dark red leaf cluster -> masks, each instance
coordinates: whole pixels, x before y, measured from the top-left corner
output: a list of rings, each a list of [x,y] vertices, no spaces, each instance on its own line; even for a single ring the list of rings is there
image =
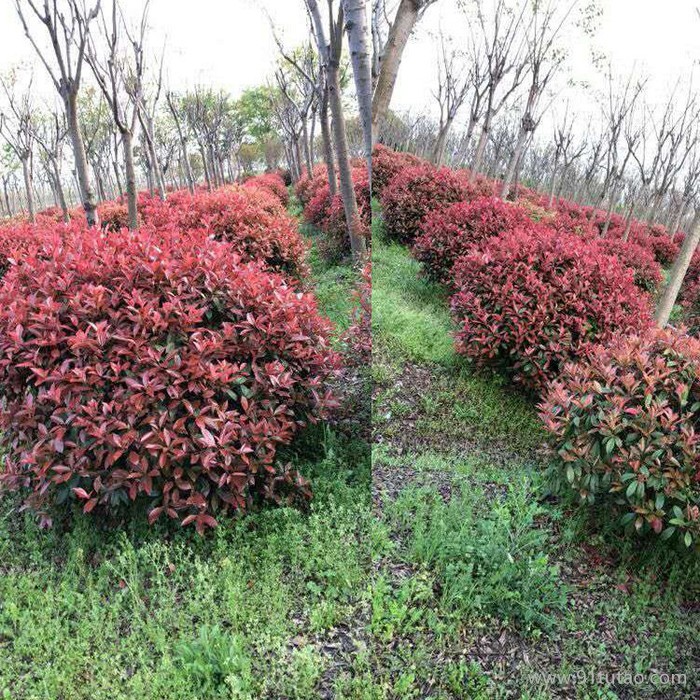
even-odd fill
[[[313,192],[313,196],[304,208],[304,218],[322,231],[324,235],[318,242],[319,253],[328,262],[337,263],[350,253],[350,242],[342,197],[339,192],[331,196],[330,189],[325,173],[317,175],[318,183],[310,188]],[[370,244],[371,218],[371,209],[369,181],[366,165],[362,164],[352,169],[353,184],[358,208],[360,230]]]
[[[372,196],[380,197],[382,192],[395,175],[405,168],[423,164],[426,163],[422,159],[410,153],[394,151],[381,144],[377,144],[374,148],[372,154]]]
[[[651,323],[650,297],[635,287],[633,273],[616,258],[577,236],[563,234],[541,226],[516,228],[498,237],[490,238],[458,260],[453,269],[454,285],[458,292],[452,297],[452,310],[458,326],[457,345],[459,352],[470,357],[480,366],[489,366],[505,371],[518,383],[533,391],[541,391],[550,380],[558,376],[566,362],[585,356],[593,344],[606,341],[618,335],[640,330]]]
[[[283,177],[278,173],[265,173],[263,174],[254,176],[248,179],[244,183],[246,187],[252,187],[261,189],[269,192],[275,196],[286,209],[289,202],[289,193]]]
[[[518,227],[533,226],[528,211],[522,207],[493,197],[476,199],[472,202],[457,202],[429,212],[420,224],[420,234],[414,243],[413,252],[431,278],[441,282],[448,282],[451,275],[452,268],[457,259],[468,252],[475,244]]]
[[[390,238],[399,242],[411,244],[419,233],[421,223],[425,216],[432,211],[448,204],[476,199],[481,193],[478,187],[470,182],[466,176],[446,168],[436,168],[427,164],[404,168],[399,171],[382,191],[381,198],[386,232]]]
[[[106,233],[95,229],[61,239],[49,236],[6,274],[0,293],[0,423],[7,451],[1,486],[27,493],[26,505],[45,515],[55,505],[79,501],[84,511],[109,513],[134,500],[145,502],[151,522],[164,515],[200,529],[215,525],[217,514],[244,510],[257,501],[308,497],[308,485],[298,474],[275,463],[278,448],[290,442],[301,426],[321,418],[332,400],[327,387],[338,368],[337,355],[329,348],[329,324],[318,315],[314,299],[259,263],[245,262],[230,244],[213,240],[206,231],[170,229]]]

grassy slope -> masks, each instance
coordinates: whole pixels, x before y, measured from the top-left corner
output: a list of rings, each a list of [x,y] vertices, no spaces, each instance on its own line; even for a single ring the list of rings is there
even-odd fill
[[[385,242],[377,225],[373,239],[373,301],[376,446],[373,461],[375,502],[385,533],[375,554],[377,575],[373,595],[372,645],[376,660],[364,697],[429,698],[686,698],[697,690],[699,567],[685,562],[666,562],[658,552],[643,556],[617,540],[598,514],[587,514],[545,495],[541,432],[532,403],[514,393],[498,377],[477,375],[453,354],[447,302],[440,289],[420,278],[420,268],[403,247]],[[650,669],[686,674],[686,686],[654,684],[647,679],[635,686],[613,676],[614,672],[648,673]],[[572,674],[574,678],[547,678],[539,674]]]
[[[367,456],[361,445],[346,445],[321,430],[304,443],[317,446],[314,452],[291,456],[313,483],[315,497],[308,515],[292,509],[270,509],[237,521],[224,522],[206,538],[198,538],[192,530],[148,529],[142,520],[120,531],[95,531],[92,523],[79,515],[72,525],[43,533],[8,500],[0,503],[0,698],[66,700],[257,698],[315,698],[329,695],[353,645],[351,630],[362,619],[358,610],[366,596],[369,556],[369,473]],[[312,254],[314,281],[321,309],[341,328],[347,325],[353,272],[347,267],[325,268]]]

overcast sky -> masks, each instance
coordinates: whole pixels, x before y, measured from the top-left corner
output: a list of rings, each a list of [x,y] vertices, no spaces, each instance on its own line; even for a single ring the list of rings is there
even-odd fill
[[[268,10],[288,45],[298,44],[308,32],[303,0],[152,0],[151,15],[152,34],[150,42],[155,54],[167,37],[167,81],[175,90],[200,83],[224,88],[237,95],[245,87],[262,83],[270,76],[276,51],[264,9]],[[649,89],[660,95],[700,56],[700,22],[695,9],[700,0],[600,0],[604,11],[594,43],[596,51],[607,54],[621,73],[636,65],[650,75]],[[428,12],[406,51],[392,107],[419,111],[431,105],[431,91],[435,78],[435,34],[440,26],[459,41],[464,21],[456,6],[456,0],[440,0]],[[13,0],[0,0],[0,71],[23,61],[36,62],[15,13]],[[571,38],[571,77],[592,82],[598,79],[591,63],[591,41],[577,34]],[[37,90],[46,90],[43,67],[35,68]],[[143,0],[122,0],[128,11],[137,14]],[[591,97],[591,92],[580,91],[574,100],[580,107]]]
[[[590,39],[574,28],[568,37],[569,71],[566,77],[579,83],[586,82],[595,87],[601,85],[602,76],[592,65],[592,50],[609,58],[615,70],[622,75],[633,69],[648,76],[648,93],[661,101],[680,75],[687,75],[693,65],[700,57],[700,19],[697,12],[700,0],[597,0],[604,13],[598,21],[595,38]],[[432,107],[431,90],[436,78],[435,51],[438,29],[458,40],[467,35],[464,14],[458,10],[456,0],[440,0],[428,10],[405,53],[392,107],[419,111]],[[573,105],[583,110],[591,100],[593,91],[581,89],[561,91],[562,100],[570,99]],[[564,6],[566,0],[556,0]],[[588,0],[580,0],[583,7]]]

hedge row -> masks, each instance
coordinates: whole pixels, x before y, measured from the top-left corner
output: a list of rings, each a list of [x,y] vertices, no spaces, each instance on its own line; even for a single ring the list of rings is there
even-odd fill
[[[655,332],[652,320],[653,297],[662,279],[662,265],[668,266],[676,256],[684,234],[670,235],[665,229],[613,215],[604,234],[607,213],[559,199],[549,206],[549,198],[520,187],[516,204],[495,198],[498,185],[459,171],[408,161],[405,156],[380,148],[376,158],[383,175],[380,196],[387,236],[409,244],[428,276],[449,286],[455,323],[457,350],[482,367],[495,368],[541,399],[539,410],[551,438],[555,483],[588,503],[601,502],[619,517],[624,528],[698,548],[700,534],[700,342],[681,328]],[[700,254],[695,255],[680,299],[693,330],[700,328]]]

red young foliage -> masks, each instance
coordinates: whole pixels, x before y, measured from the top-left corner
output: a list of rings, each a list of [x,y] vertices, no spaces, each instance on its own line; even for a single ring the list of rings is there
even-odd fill
[[[230,186],[207,192],[199,192],[193,195],[186,191],[175,192],[164,202],[154,199],[144,201],[141,208],[144,223],[159,229],[173,225],[183,232],[195,229],[206,230],[219,240],[230,243],[235,251],[247,261],[251,260],[262,261],[272,269],[299,277],[305,276],[307,269],[305,261],[307,248],[293,218],[288,215],[275,195],[261,188]]]
[[[617,335],[642,329],[651,324],[650,298],[634,286],[633,273],[614,257],[576,236],[558,233],[542,227],[526,227],[487,240],[456,262],[454,269],[455,286],[458,291],[452,299],[452,310],[459,327],[457,338],[457,351],[474,359],[478,365],[502,369],[528,389],[538,391],[559,374],[566,362],[585,356],[593,343],[606,341]]]
[[[395,175],[405,168],[424,164],[424,161],[418,157],[410,153],[400,152],[394,151],[381,144],[377,144],[374,148],[372,154],[372,192],[373,196],[381,196],[381,193]]]
[[[307,484],[298,474],[275,463],[278,446],[289,443],[301,426],[322,416],[331,399],[325,385],[336,373],[337,359],[328,342],[329,324],[318,315],[314,299],[254,263],[243,263],[228,244],[216,242],[203,233],[86,231],[63,242],[54,240],[7,273],[0,292],[0,422],[8,452],[0,481],[5,488],[22,490],[29,507],[45,515],[53,506],[78,500],[86,511],[110,512],[137,498],[148,508],[151,522],[164,514],[200,529],[215,525],[217,513],[242,510],[261,500],[309,496]]]
[[[283,178],[279,173],[266,173],[247,179],[244,186],[258,188],[270,192],[279,200],[282,205],[286,208],[289,202],[289,194]]]
[[[653,292],[657,289],[662,279],[662,271],[652,252],[638,244],[633,242],[626,242],[620,239],[598,238],[594,243],[606,253],[616,256],[623,264],[634,271],[635,284],[644,291]]]
[[[429,165],[421,165],[403,169],[395,175],[382,192],[381,200],[383,208],[385,229],[391,239],[410,244],[418,234],[421,221],[429,212],[446,205],[461,201],[470,201],[478,196],[478,190],[464,177],[447,168],[435,168]]]
[[[526,210],[518,205],[512,204],[493,197],[476,199],[472,202],[459,202],[434,210],[426,215],[420,226],[421,235],[416,239],[413,249],[415,256],[424,266],[429,276],[436,281],[447,282],[455,261],[470,250],[473,245],[493,236],[499,235],[516,227],[534,226]]]

